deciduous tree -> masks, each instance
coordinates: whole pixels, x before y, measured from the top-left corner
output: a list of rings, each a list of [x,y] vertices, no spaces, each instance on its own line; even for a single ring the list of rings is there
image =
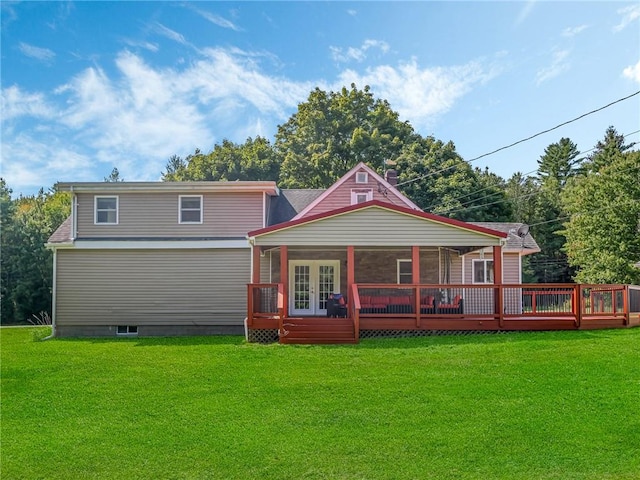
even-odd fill
[[[591,170],[583,177],[577,178],[571,182],[563,197],[566,210],[571,216],[565,227],[566,244],[564,248],[568,256],[570,264],[577,268],[576,281],[588,283],[640,283],[640,269],[635,266],[640,260],[640,151],[622,151],[618,149],[603,149],[607,155],[598,155],[597,170]]]
[[[399,116],[386,101],[374,98],[367,85],[360,91],[353,83],[350,89],[344,88],[338,92],[326,92],[316,88],[309,96],[306,102],[300,104],[297,110],[285,124],[279,126],[275,143],[275,149],[282,162],[279,184],[288,188],[327,188],[362,160],[379,173],[383,172],[386,161],[396,159],[406,145],[411,143],[417,138],[410,124],[399,120]]]

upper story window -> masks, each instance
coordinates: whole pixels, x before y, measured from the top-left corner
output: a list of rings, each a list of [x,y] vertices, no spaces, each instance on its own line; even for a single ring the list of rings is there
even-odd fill
[[[181,195],[179,198],[179,223],[184,224],[201,224],[203,216],[202,215],[202,195]]]
[[[351,189],[351,204],[353,205],[369,201],[373,199],[373,189]]]
[[[118,196],[94,196],[94,223],[97,224],[114,225],[118,224],[118,207],[119,201]]]
[[[356,173],[356,183],[359,184],[364,184],[368,183],[368,172],[362,172],[362,171]]]
[[[397,284],[409,284],[413,283],[412,260],[410,259],[397,259]]]
[[[494,264],[493,260],[473,260],[473,283],[488,284],[494,284]]]

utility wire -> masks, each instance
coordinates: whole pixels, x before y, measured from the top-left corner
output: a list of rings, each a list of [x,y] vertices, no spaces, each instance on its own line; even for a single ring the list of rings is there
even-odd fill
[[[467,206],[470,202],[463,203],[462,205],[454,210],[450,209],[439,212],[440,215],[454,213],[468,209],[473,209],[491,205],[503,202],[511,201],[511,199],[503,199],[498,201],[469,207]],[[476,193],[495,187],[495,185],[491,185],[482,189],[454,198],[453,201],[458,201]],[[524,199],[543,192],[539,190],[531,194],[516,197],[515,200]],[[640,132],[640,129],[621,136],[625,138]],[[579,153],[583,155],[597,149],[597,146],[590,149]],[[477,199],[471,201],[481,201],[492,197],[493,194]],[[578,163],[588,159],[588,157],[584,156],[577,159],[575,163]],[[424,211],[430,211],[439,206],[437,204],[431,206]],[[633,142],[626,146],[630,148],[637,144],[639,142]],[[523,174],[525,177],[530,174],[538,171],[534,170]]]
[[[625,97],[616,100],[606,105],[583,114],[570,120],[566,121],[555,126],[532,135],[528,137],[499,148],[466,161],[468,163],[470,163],[504,150],[537,137],[544,134],[552,131],[581,119],[587,116],[595,113],[640,94],[640,90]],[[453,166],[423,175],[397,184],[398,187],[451,169],[457,167],[454,164]]]

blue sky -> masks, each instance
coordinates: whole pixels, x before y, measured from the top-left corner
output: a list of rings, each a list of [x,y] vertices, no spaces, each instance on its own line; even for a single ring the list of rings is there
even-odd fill
[[[346,85],[369,86],[376,97],[384,99],[421,134],[452,142],[467,161],[640,91],[640,3],[636,2],[34,2],[1,1],[2,175],[16,194],[29,194],[60,181],[101,181],[115,165],[126,180],[157,180],[173,153],[184,157],[198,148],[206,152],[226,138],[238,143],[261,134],[272,141],[278,125],[285,122],[315,87],[335,91]],[[630,141],[640,141],[640,94],[551,132],[472,163],[508,179],[514,172],[533,173],[546,146],[568,136],[583,152],[591,149],[611,124]]]

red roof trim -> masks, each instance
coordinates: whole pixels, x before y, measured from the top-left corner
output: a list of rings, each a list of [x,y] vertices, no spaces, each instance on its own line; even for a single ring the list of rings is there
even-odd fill
[[[327,218],[344,214],[354,211],[373,207],[377,207],[448,225],[483,234],[496,237],[506,238],[508,234],[504,232],[493,230],[483,227],[474,225],[461,221],[421,211],[399,206],[376,200],[371,201],[349,206],[318,214],[292,220],[252,231],[248,233],[248,237],[255,237],[304,224],[313,222]]]

